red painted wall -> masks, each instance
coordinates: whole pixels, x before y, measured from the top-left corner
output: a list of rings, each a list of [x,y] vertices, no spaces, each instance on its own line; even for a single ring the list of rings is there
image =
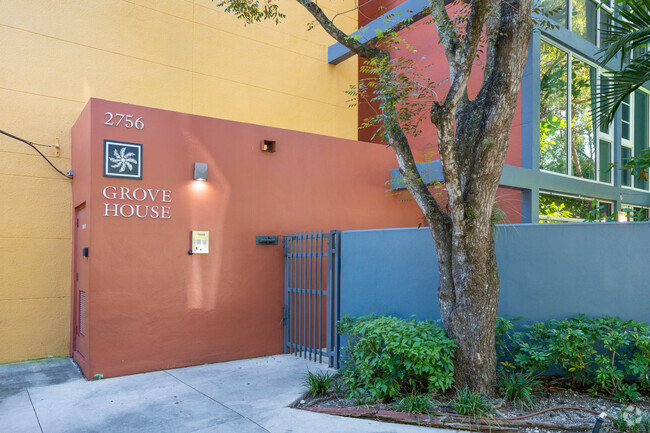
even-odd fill
[[[99,100],[91,99],[72,129],[73,207],[86,203],[90,244],[88,257],[87,318],[86,338],[89,348],[85,358],[74,351],[74,329],[70,353],[78,360],[87,378],[100,373],[106,377],[204,363],[281,353],[283,349],[282,309],[284,268],[282,246],[255,246],[255,235],[278,235],[300,230],[361,229],[416,226],[420,221],[420,212],[412,202],[406,203],[387,193],[385,184],[396,161],[392,151],[384,146]],[[105,139],[143,144],[142,180],[103,177],[103,144]],[[105,216],[105,204],[169,206],[169,219],[144,217]],[[160,194],[154,202],[119,199],[121,188],[128,188],[131,199],[135,188],[170,191],[170,202],[162,203]],[[191,229],[210,231],[210,254],[188,255]],[[144,120],[144,130],[106,125],[107,112],[129,114]],[[207,182],[193,181],[193,162],[207,162],[210,177]],[[276,140],[277,152],[268,154],[259,150],[262,140]],[[108,185],[107,195],[117,191],[118,199],[107,199],[102,193]]]

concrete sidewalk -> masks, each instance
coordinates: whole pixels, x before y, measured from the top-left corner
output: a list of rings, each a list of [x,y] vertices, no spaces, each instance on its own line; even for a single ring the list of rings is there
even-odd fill
[[[288,355],[275,356],[168,370],[89,382],[82,377],[76,365],[68,358],[0,365],[0,431],[8,433],[122,433],[126,432],[149,433],[245,433],[334,432],[338,433],[385,432],[405,433],[418,432],[438,433],[444,430],[332,416],[293,409],[286,407],[303,393],[302,380],[306,371],[325,370],[325,366]]]

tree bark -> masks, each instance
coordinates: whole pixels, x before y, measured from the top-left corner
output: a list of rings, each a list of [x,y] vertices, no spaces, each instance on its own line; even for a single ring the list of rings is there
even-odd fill
[[[456,346],[454,361],[454,372],[455,386],[459,389],[467,388],[474,391],[490,394],[495,380],[496,362],[494,343],[499,293],[499,277],[494,246],[494,238],[491,231],[487,241],[474,231],[470,230],[466,233],[451,234],[451,243],[436,241],[436,250],[440,272],[451,273],[453,285],[441,278],[439,290],[439,302],[443,326],[447,334],[454,339]],[[444,295],[452,291],[456,294],[453,298]]]

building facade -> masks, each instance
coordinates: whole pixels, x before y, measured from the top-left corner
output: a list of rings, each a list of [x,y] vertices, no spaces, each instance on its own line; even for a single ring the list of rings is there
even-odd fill
[[[38,147],[65,174],[71,167],[71,128],[91,97],[193,114],[351,139],[357,137],[357,111],[349,107],[344,91],[358,79],[356,63],[334,68],[327,63],[326,52],[330,37],[317,29],[307,32],[308,13],[295,2],[282,2],[287,18],[282,24],[262,23],[247,26],[215,6],[211,0],[132,1],[118,0],[95,2],[33,0],[21,2],[5,1],[0,3],[0,43],[3,59],[0,68],[0,129],[30,141],[59,147]],[[0,336],[0,363],[69,354],[72,229],[72,182],[57,173],[26,144],[0,135]],[[355,13],[336,20],[347,31],[354,31],[357,23]],[[352,1],[323,4],[328,12],[351,9]]]
[[[135,109],[157,109],[250,124],[245,128],[271,127],[283,132],[296,147],[300,140],[351,140],[372,141],[372,131],[357,129],[372,107],[350,107],[345,91],[361,77],[358,60],[317,27],[306,32],[311,17],[295,1],[280,2],[287,17],[282,24],[260,23],[247,26],[219,9],[209,0],[150,1],[146,0],[113,0],[99,3],[34,1],[0,4],[0,41],[5,48],[0,69],[0,129],[33,142],[54,146],[39,148],[63,173],[72,168],[71,129],[91,98],[105,99],[94,104],[134,104]],[[589,0],[568,0],[561,5],[549,4],[547,8],[565,7],[555,18],[558,27],[533,34],[497,203],[505,211],[508,223],[582,220],[592,212],[595,199],[598,217],[632,209],[643,213],[650,205],[649,184],[609,164],[619,164],[649,147],[650,90],[640,89],[621,109],[610,128],[595,128],[591,98],[603,76],[597,65],[601,27],[613,10]],[[70,354],[75,333],[74,279],[73,235],[76,231],[75,211],[82,203],[74,202],[72,182],[54,171],[25,144],[0,135],[0,332],[4,344],[0,346],[0,363]],[[375,1],[364,4],[357,13],[354,1],[321,3],[328,15],[350,10],[335,21],[346,32],[353,33],[358,27],[361,38],[371,38],[374,30],[392,26],[381,14],[400,9],[402,19],[411,14],[416,20],[406,36],[428,61],[444,56],[431,26],[426,26],[420,12],[427,4],[421,0]],[[121,358],[110,355],[121,342],[112,341],[98,349],[115,367],[114,374],[273,352],[281,343],[266,335],[259,351],[246,351],[233,342],[232,356],[218,356],[210,351],[208,338],[195,354],[172,364],[158,363],[121,366]],[[378,195],[372,198],[390,210],[385,218],[368,219],[368,226],[361,223],[362,210],[352,214],[355,218],[324,220],[312,215],[320,224],[336,223],[340,229],[415,226],[417,211],[412,204],[398,204],[399,198],[386,196],[387,203]],[[412,142],[424,177],[440,178],[432,126],[424,125],[423,134]],[[375,169],[384,171],[386,180],[397,162],[384,155]],[[376,192],[379,174],[374,171],[364,180],[350,178]],[[446,79],[446,62],[434,62],[433,78]],[[98,135],[81,146],[109,139],[126,142],[129,138]],[[177,352],[178,346],[168,346],[159,354],[144,350],[144,358]],[[482,78],[477,72],[470,83],[470,91],[477,92]],[[266,132],[261,132],[247,146],[258,146]],[[400,190],[397,172],[393,170],[392,189]],[[295,219],[296,229],[307,229],[305,219]],[[259,231],[273,229],[260,216]],[[172,116],[177,125],[188,119],[177,113]],[[205,152],[217,158],[202,136]],[[104,324],[116,321],[117,317],[103,315]],[[202,323],[222,324],[214,317]],[[277,226],[277,230],[289,230],[288,224]],[[137,347],[137,338],[128,343]],[[393,206],[412,206],[405,210]]]
[[[513,121],[509,148],[501,181],[500,196],[509,188],[509,206],[521,204],[520,221],[526,223],[596,220],[610,218],[622,220],[647,218],[650,201],[648,181],[632,175],[629,170],[622,170],[620,166],[649,147],[650,87],[644,86],[624,103],[610,126],[597,126],[595,119],[596,92],[601,83],[606,84],[605,69],[599,67],[600,50],[603,46],[602,30],[613,14],[612,2],[604,2],[601,8],[593,0],[544,0],[542,9],[559,12],[551,15],[550,26],[543,26],[532,35],[517,111]],[[428,74],[442,83],[448,76],[442,45],[436,43],[437,35],[433,26],[426,24],[426,14],[421,12],[428,4],[420,0],[410,0],[403,2],[373,2],[362,7],[358,20],[364,26],[354,34],[362,40],[371,40],[378,30],[386,31],[402,20],[412,17],[413,23],[408,30],[402,30],[398,33],[416,51],[396,50],[395,55],[413,59]],[[424,177],[442,180],[441,168],[435,150],[429,160],[419,166]],[[343,65],[350,52],[341,45],[333,44],[329,51],[330,62]],[[414,140],[415,152],[423,155],[435,130],[425,126],[422,136]],[[479,90],[482,78],[480,58],[476,64],[469,85],[470,96]],[[359,109],[360,121],[374,111],[369,103]],[[620,66],[620,59],[614,59],[606,66],[613,71]],[[395,169],[393,189],[401,188],[398,173]],[[373,131],[368,131],[362,137],[369,140]]]

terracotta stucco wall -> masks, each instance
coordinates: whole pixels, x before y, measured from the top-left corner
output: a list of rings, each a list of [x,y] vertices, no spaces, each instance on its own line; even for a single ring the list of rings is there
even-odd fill
[[[73,182],[73,206],[86,205],[88,244],[76,246],[76,255],[89,246],[89,257],[82,261],[89,270],[89,278],[82,288],[86,293],[86,339],[89,349],[83,360],[75,355],[88,377],[98,373],[109,376],[279,353],[283,350],[282,316],[284,267],[282,246],[255,245],[255,235],[282,235],[299,230],[405,227],[417,225],[421,214],[416,206],[386,192],[385,184],[395,163],[395,156],[386,146],[93,99],[73,129],[73,166],[79,174]],[[103,176],[104,140],[142,144],[142,179],[126,179]],[[106,111],[132,114],[145,122],[144,130],[104,125]],[[191,229],[210,231],[210,253],[189,255]],[[193,163],[208,163],[208,182],[193,181]],[[276,141],[275,153],[262,152],[260,144],[264,139]],[[169,191],[165,197],[156,190]]]
[[[306,31],[307,13],[293,1],[280,2],[288,18],[279,27],[269,23],[246,26],[216,8],[211,0],[111,0],[98,2],[29,0],[0,2],[0,45],[3,51],[0,66],[0,129],[39,143],[60,143],[60,152],[46,148],[42,151],[64,172],[70,168],[70,129],[91,96],[191,113],[348,138],[356,137],[357,110],[349,108],[343,91],[356,81],[356,61],[334,67],[326,63],[326,51],[331,39],[320,30]],[[57,174],[27,146],[0,135],[0,336],[0,363],[68,353],[71,228],[71,182]],[[354,13],[336,20],[347,31],[353,31],[357,21]],[[332,7],[348,10],[351,1],[322,4],[329,13]]]

